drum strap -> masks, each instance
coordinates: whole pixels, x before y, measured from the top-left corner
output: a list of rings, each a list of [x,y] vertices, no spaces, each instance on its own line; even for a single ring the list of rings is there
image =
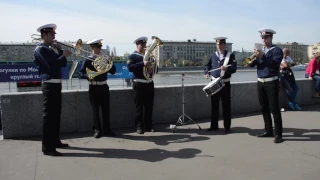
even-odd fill
[[[228,52],[224,61],[223,66],[227,66],[228,64],[231,53],[229,52]],[[223,77],[225,72],[226,71],[221,70],[220,77]]]

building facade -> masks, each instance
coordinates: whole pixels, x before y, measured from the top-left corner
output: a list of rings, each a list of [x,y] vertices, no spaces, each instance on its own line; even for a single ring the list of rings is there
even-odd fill
[[[0,42],[0,61],[33,61],[34,57],[33,55],[36,47],[36,43],[9,43],[1,44]],[[82,56],[86,57],[91,54],[87,52],[91,52],[91,50],[90,45],[83,43],[82,48],[83,50],[88,51],[86,52],[81,52]],[[67,59],[70,60],[84,60],[84,58],[78,57],[73,54]],[[62,45],[62,49],[69,49],[72,53],[76,52],[71,48]],[[106,53],[106,49],[102,49],[102,53]],[[70,44],[70,41],[66,43]]]
[[[308,50],[308,45],[306,45],[299,43],[295,42],[291,43],[286,42],[288,43],[277,43],[276,45],[281,48],[288,48],[290,52],[290,57],[296,62],[304,63],[309,61]]]
[[[234,51],[233,53],[235,56],[235,58],[237,61],[238,66],[242,66],[245,65],[245,58],[250,57],[252,56],[254,52],[252,51]]]
[[[215,52],[216,50],[216,43],[214,42],[206,42],[196,41],[196,39],[184,41],[173,41],[163,40],[163,45],[158,47],[154,50],[154,54],[160,62],[160,67],[162,66],[161,61],[162,63],[167,60],[183,60],[196,61],[200,61],[204,59],[205,58],[209,58],[211,54]],[[232,52],[232,43],[227,43],[226,47],[229,52]]]
[[[316,43],[312,45],[309,45],[308,48],[308,56],[309,60],[313,58],[315,54],[320,52],[320,43]]]
[[[10,44],[0,44],[0,61],[32,61],[33,59],[33,53],[35,49],[36,45],[36,44],[29,43],[25,43],[17,44],[12,43]]]

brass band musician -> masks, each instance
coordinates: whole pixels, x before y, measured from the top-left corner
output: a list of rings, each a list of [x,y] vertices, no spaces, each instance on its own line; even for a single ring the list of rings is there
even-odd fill
[[[231,90],[230,79],[232,75],[236,72],[237,68],[237,62],[234,54],[226,50],[226,37],[215,37],[217,47],[217,51],[211,55],[207,64],[206,65],[204,70],[206,78],[210,78],[209,70],[211,69],[222,68],[218,71],[215,71],[211,73],[213,81],[217,77],[222,77],[222,81],[224,81],[225,85],[219,92],[211,96],[211,108],[212,113],[211,120],[211,124],[209,129],[206,130],[211,131],[215,131],[219,129],[218,123],[219,115],[219,103],[221,98],[222,104],[225,133],[228,134],[232,131],[230,130],[231,126]],[[231,65],[230,67],[226,67],[227,65]],[[229,61],[226,64],[225,61]]]
[[[103,135],[112,137],[117,135],[111,130],[110,123],[110,98],[109,87],[107,83],[107,73],[116,74],[116,68],[114,64],[112,66],[110,70],[106,73],[103,73],[94,77],[95,78],[91,79],[90,78],[87,71],[97,71],[93,65],[91,60],[85,60],[81,68],[79,73],[80,77],[89,80],[89,97],[93,112],[94,132],[94,137],[99,138]],[[100,42],[104,39],[96,39],[88,42],[91,48],[93,53],[87,57],[95,61],[96,57],[101,54],[102,43]],[[100,123],[99,112],[101,106],[102,116],[103,122],[101,128],[101,121]]]
[[[145,37],[140,37],[133,42],[136,44],[136,49],[128,58],[128,70],[133,73],[133,86],[134,94],[136,109],[135,125],[138,134],[144,134],[144,132],[154,132],[154,128],[152,122],[152,118],[154,99],[154,83],[152,79],[147,79],[143,74],[143,68],[150,66],[150,61],[143,61],[146,50],[146,44],[149,38]]]
[[[43,123],[42,151],[44,155],[57,156],[62,156],[62,153],[56,151],[56,148],[61,148],[69,146],[61,142],[59,135],[60,133],[61,112],[62,100],[62,95],[61,91],[62,87],[62,78],[61,67],[65,67],[67,63],[67,59],[66,58],[70,56],[71,52],[67,50],[61,50],[61,46],[54,43],[57,25],[53,24],[47,24],[38,28],[37,30],[41,35],[41,43],[37,44],[36,48],[34,52],[34,60],[35,64],[39,67],[39,73],[42,83],[42,91],[44,98]],[[52,49],[55,48],[58,50],[58,54]]]
[[[275,126],[275,130],[276,136],[273,143],[282,143],[282,130],[283,132],[282,123],[282,118],[280,109],[279,104],[279,71],[281,62],[283,58],[283,53],[282,49],[272,43],[273,36],[276,32],[271,29],[261,29],[257,32],[259,32],[262,40],[263,48],[261,49],[255,49],[255,59],[248,65],[251,67],[257,66],[257,70],[258,82],[257,87],[259,100],[261,109],[263,116],[265,128],[265,132],[257,137],[273,137],[273,132],[272,121],[270,111],[273,115]]]

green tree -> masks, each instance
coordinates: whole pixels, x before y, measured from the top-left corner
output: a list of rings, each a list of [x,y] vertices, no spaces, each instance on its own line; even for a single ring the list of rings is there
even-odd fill
[[[115,56],[111,59],[116,60],[121,60],[121,57],[119,56]]]
[[[205,55],[202,60],[200,65],[205,66],[208,62],[208,57],[209,56]]]
[[[191,62],[188,60],[184,60],[184,66],[191,66]]]
[[[303,64],[303,59],[300,57],[298,57],[298,61],[297,59],[298,63]]]
[[[182,59],[179,59],[178,61],[178,65],[179,67],[183,67],[185,62],[184,61],[186,60]]]

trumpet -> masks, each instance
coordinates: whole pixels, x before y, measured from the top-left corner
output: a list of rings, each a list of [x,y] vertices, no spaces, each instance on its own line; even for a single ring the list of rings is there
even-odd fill
[[[88,60],[93,61],[92,64],[94,67],[96,71],[93,71],[87,68],[86,70],[88,75],[89,80],[92,80],[97,76],[101,74],[106,73],[112,68],[113,64],[112,57],[107,55],[102,54],[98,55],[88,51],[82,49],[83,43],[81,39],[80,39],[75,43],[77,44],[73,44],[63,43],[55,40],[54,43],[60,45],[64,46],[73,51],[71,53],[78,57],[84,58],[84,59]],[[71,79],[74,72],[78,64],[78,61],[73,61],[73,62],[69,75],[69,79]],[[33,44],[41,41],[41,36],[37,34],[33,34],[31,36]],[[96,56],[96,58],[92,59],[86,56],[82,56],[81,53],[87,53]]]
[[[256,60],[257,57],[255,53],[249,57],[248,57],[243,60],[245,61],[244,64],[245,62],[244,66],[246,67],[252,63],[252,62]]]

